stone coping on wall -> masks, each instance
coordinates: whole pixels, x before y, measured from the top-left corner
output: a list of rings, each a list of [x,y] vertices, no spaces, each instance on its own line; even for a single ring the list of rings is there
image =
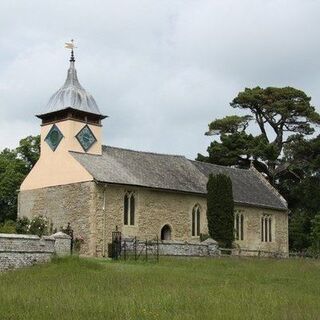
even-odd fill
[[[61,232],[58,232],[52,235],[51,237],[53,237],[55,239],[71,239],[71,235],[70,237],[69,235],[64,233],[60,231]]]
[[[197,240],[158,240],[159,244],[170,245],[175,244],[180,245],[178,244],[185,245],[201,245],[206,246],[209,244],[216,244],[218,243],[214,240],[212,239],[208,239],[206,240],[201,242]],[[137,242],[141,243],[145,243],[146,241],[149,243],[157,243],[157,240],[155,239],[149,240],[137,239]],[[127,237],[129,238],[123,238],[123,241],[130,242],[134,242],[135,240],[135,238]]]
[[[5,238],[20,239],[37,240],[41,239],[40,238],[39,236],[35,235],[18,234],[10,234],[0,233],[0,238]]]

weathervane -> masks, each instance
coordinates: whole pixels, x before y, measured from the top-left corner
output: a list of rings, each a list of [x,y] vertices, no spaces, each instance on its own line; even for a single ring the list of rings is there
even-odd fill
[[[65,44],[65,48],[70,49],[71,49],[71,55],[70,62],[75,62],[74,55],[74,51],[72,51],[76,48],[77,48],[74,43],[74,41],[72,38],[70,42],[66,42]]]

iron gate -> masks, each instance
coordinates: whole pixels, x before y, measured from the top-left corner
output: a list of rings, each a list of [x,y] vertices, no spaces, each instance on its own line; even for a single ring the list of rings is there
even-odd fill
[[[115,232],[112,232],[112,259],[118,260],[121,255],[121,232],[117,231],[113,231]]]

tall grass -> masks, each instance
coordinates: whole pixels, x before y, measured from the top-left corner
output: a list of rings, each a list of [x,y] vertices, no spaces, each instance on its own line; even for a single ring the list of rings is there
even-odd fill
[[[50,264],[0,274],[0,319],[108,319],[185,319],[320,319],[320,263],[312,260],[268,260],[227,258],[223,259],[177,259],[171,258],[161,259],[159,264],[136,262],[113,262],[95,259],[82,259],[74,258],[56,259]]]

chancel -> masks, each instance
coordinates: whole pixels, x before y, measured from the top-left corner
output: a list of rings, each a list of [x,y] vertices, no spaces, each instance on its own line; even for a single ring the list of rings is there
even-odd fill
[[[31,217],[38,215],[46,216],[57,230],[71,224],[75,236],[80,236],[85,240],[80,252],[94,256],[105,256],[112,238],[112,232],[117,228],[126,237],[139,237],[143,239],[151,239],[157,237],[164,241],[174,240],[193,241],[200,241],[200,235],[208,233],[206,213],[206,185],[210,174],[222,173],[228,175],[232,181],[235,206],[235,244],[243,249],[272,251],[288,253],[288,214],[287,203],[259,172],[252,168],[247,170],[221,166],[190,160],[183,156],[137,151],[102,145],[102,122],[107,116],[102,113],[93,97],[80,84],[75,67],[74,42],[72,41],[65,46],[71,50],[70,64],[65,83],[50,99],[45,112],[36,116],[41,120],[41,157],[21,185],[19,196],[19,216]]]

